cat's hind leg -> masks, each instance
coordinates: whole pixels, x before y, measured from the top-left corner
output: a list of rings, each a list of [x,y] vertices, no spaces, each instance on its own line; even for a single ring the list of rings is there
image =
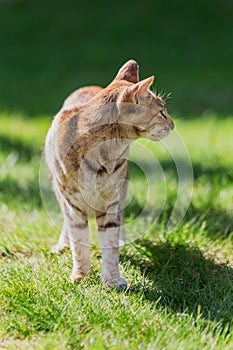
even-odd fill
[[[118,191],[119,191],[120,195],[119,206],[119,210],[118,214],[120,225],[120,233],[119,242],[119,246],[124,246],[126,243],[126,238],[124,225],[125,221],[124,216],[124,210],[125,206],[127,189],[128,181],[128,175],[126,175],[126,178],[122,181],[120,183],[120,187]]]
[[[120,219],[119,217],[120,223],[120,229],[119,242],[119,246],[121,247],[125,245],[126,243],[126,237],[124,225],[125,222],[124,217],[124,211],[122,210],[119,215]]]
[[[52,253],[56,254],[64,252],[66,249],[70,248],[70,246],[68,234],[67,228],[67,224],[64,220],[63,224],[59,239],[57,244],[53,245],[51,248]]]
[[[67,220],[67,214],[69,209],[68,208],[66,203],[63,198],[63,196],[58,185],[56,181],[53,180],[53,188],[59,204],[61,208],[63,216],[63,223],[59,238],[58,243],[52,246],[51,249],[52,253],[56,254],[61,253],[68,248],[70,248],[68,232],[67,225],[68,227]]]

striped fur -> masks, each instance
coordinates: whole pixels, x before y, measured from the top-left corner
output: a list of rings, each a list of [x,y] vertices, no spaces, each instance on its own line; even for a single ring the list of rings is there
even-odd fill
[[[119,237],[124,225],[123,212],[126,189],[127,169],[127,160],[130,143],[140,137],[146,137],[156,141],[168,135],[174,126],[167,112],[164,101],[149,90],[153,77],[138,81],[138,65],[134,60],[130,60],[121,68],[116,77],[106,88],[94,87],[86,87],[77,90],[66,99],[62,108],[54,119],[46,139],[45,152],[46,160],[52,176],[53,187],[64,217],[64,221],[59,241],[53,251],[61,251],[67,247],[71,247],[73,262],[73,268],[71,276],[72,281],[78,281],[90,272],[91,266],[90,255],[88,245],[89,230],[88,223],[88,215],[94,215],[97,221],[100,246],[102,253],[102,279],[108,285],[120,288],[126,286],[126,281],[120,277],[118,265],[119,259]]]

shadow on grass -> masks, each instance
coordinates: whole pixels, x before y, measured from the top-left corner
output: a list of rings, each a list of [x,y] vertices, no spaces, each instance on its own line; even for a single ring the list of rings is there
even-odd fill
[[[219,165],[217,160],[211,162],[211,164],[198,162],[192,162],[193,174],[194,185],[198,183],[205,185],[209,184],[215,187],[216,190],[221,189],[226,186],[232,184],[233,180],[233,169],[231,166],[227,166]],[[189,177],[192,176],[190,169],[190,165],[181,159],[176,159],[176,163],[171,159],[166,159],[158,161],[163,170],[163,174],[168,181],[172,180],[176,181],[180,181],[183,183],[191,183],[192,178]],[[140,179],[146,176],[141,169],[140,169],[131,162],[129,162],[129,169],[130,179]],[[153,175],[156,182],[156,169],[155,164],[143,160],[144,168],[146,171],[146,175]],[[178,166],[180,174],[180,178],[178,178],[176,165]],[[169,187],[168,192],[169,194]]]
[[[207,164],[205,163],[193,162],[194,181],[194,185],[200,193],[198,199],[192,199],[187,212],[182,222],[187,223],[192,222],[198,230],[204,224],[207,234],[214,239],[216,238],[225,239],[233,230],[233,216],[224,207],[224,202],[221,206],[218,199],[222,190],[227,190],[227,188],[232,186],[233,178],[233,168],[220,165],[218,165],[216,159],[216,163]],[[177,189],[175,184],[177,181],[177,173],[175,164],[172,159],[160,160],[160,164],[164,171],[165,176],[168,180],[168,184],[165,207],[160,219],[166,222],[170,216],[174,207],[177,196]],[[126,209],[126,216],[133,212],[139,213],[142,209],[139,204],[134,200]],[[129,164],[129,166],[134,178],[139,178],[143,175],[141,171]],[[146,166],[148,174],[154,173],[155,169],[152,163],[147,163]],[[180,169],[186,169],[187,165],[182,160],[178,160]],[[174,188],[169,185],[174,179]],[[190,180],[183,178],[182,181]]]
[[[192,227],[197,230],[202,229],[211,239],[215,240],[219,239],[223,240],[228,238],[233,231],[233,216],[221,207],[214,205],[210,200],[207,204],[206,202],[203,210],[198,208],[191,204],[191,205],[183,221],[184,223],[186,222],[192,224]]]
[[[39,158],[41,154],[41,150],[37,147],[34,147],[33,144],[27,143],[26,141],[4,135],[0,135],[0,150],[10,155],[14,152],[16,159],[16,163],[19,164],[22,162],[22,167],[24,164],[28,164],[28,172],[34,173],[33,178],[27,179],[23,170],[19,169],[18,173],[18,177],[11,178],[11,166],[9,169],[2,177],[0,175],[0,202],[2,202],[12,209],[19,209],[21,208],[32,209],[35,207],[41,207],[42,204],[39,186],[39,181],[36,175],[36,171],[35,167],[37,163],[37,157]],[[34,163],[34,157],[36,160]],[[0,168],[1,171],[1,165]]]
[[[138,269],[150,282],[142,287],[133,286],[130,290],[130,293],[143,293],[144,297],[151,302],[160,303],[157,305],[166,306],[176,312],[182,313],[185,312],[195,316],[200,315],[205,319],[220,322],[223,327],[228,323],[232,326],[233,314],[233,269],[225,264],[220,262],[216,264],[211,257],[205,257],[199,249],[180,244],[172,245],[167,242],[156,245],[148,240],[143,240],[139,244],[135,244],[133,250],[128,253],[124,256],[123,261],[128,261]]]
[[[233,181],[233,168],[229,166],[229,167],[224,166],[219,164],[219,160],[216,159],[210,163],[206,163],[203,159],[203,162],[196,162],[192,161],[192,164],[194,176],[194,181],[198,181],[202,177],[211,183],[215,183],[215,182],[219,185],[224,184],[228,181]],[[167,159],[159,160],[159,163],[166,174],[173,176],[176,180],[177,176],[176,164],[179,168],[181,172],[182,169],[186,170],[190,165],[185,162],[182,158],[177,158],[174,163],[173,159]],[[148,174],[152,173],[156,170],[154,164],[143,160],[146,169]],[[142,171],[137,169],[133,164],[129,163],[129,169],[132,170],[133,176],[136,177],[142,176]],[[185,181],[185,174],[181,174],[183,175]]]
[[[39,186],[39,181],[33,180],[25,182],[25,184],[20,184],[15,180],[8,177],[6,177],[0,181],[0,202],[5,203],[9,207],[15,210],[17,209],[21,210],[22,208],[27,209],[40,208],[42,207],[42,203]]]
[[[198,192],[200,189],[200,194],[198,195],[198,199],[193,198],[191,202],[188,210],[182,222],[193,222],[197,229],[204,225],[206,234],[213,239],[219,238],[220,239],[226,239],[233,231],[233,217],[229,210],[226,209],[226,203],[221,199],[222,193],[224,196],[224,191],[227,193],[228,188],[232,187],[233,177],[233,167],[226,167],[215,164],[208,165],[204,163],[193,163],[194,177],[194,185]]]
[[[18,154],[20,158],[27,160],[30,160],[33,156],[38,155],[41,153],[41,149],[40,151],[37,147],[32,147],[32,145],[27,143],[22,140],[10,137],[6,135],[0,135],[0,147],[1,151],[10,152],[14,151]]]

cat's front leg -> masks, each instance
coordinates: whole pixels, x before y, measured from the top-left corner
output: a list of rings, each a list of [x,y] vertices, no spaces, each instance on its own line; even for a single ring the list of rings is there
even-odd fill
[[[102,256],[102,278],[105,284],[108,286],[119,289],[125,288],[127,286],[127,282],[120,276],[119,267],[119,241],[120,231],[119,222],[118,218],[112,215],[107,214],[97,217],[98,230],[99,240]]]
[[[83,215],[80,215],[80,211],[72,208],[66,218],[67,222],[67,229],[69,238],[69,242],[70,248],[72,253],[73,265],[71,276],[71,282],[78,282],[82,280],[84,276],[90,273],[91,267],[91,263],[89,245],[89,229],[88,224],[87,217]]]

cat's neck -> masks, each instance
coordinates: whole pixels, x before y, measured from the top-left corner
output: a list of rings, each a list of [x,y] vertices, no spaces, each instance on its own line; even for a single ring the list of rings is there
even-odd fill
[[[98,93],[98,94],[85,104],[85,119],[88,124],[94,126],[96,125],[116,123],[119,121],[119,112],[117,104],[117,100],[119,96],[125,88],[132,85],[132,83],[125,81],[121,82],[117,81],[114,81],[104,89]]]

